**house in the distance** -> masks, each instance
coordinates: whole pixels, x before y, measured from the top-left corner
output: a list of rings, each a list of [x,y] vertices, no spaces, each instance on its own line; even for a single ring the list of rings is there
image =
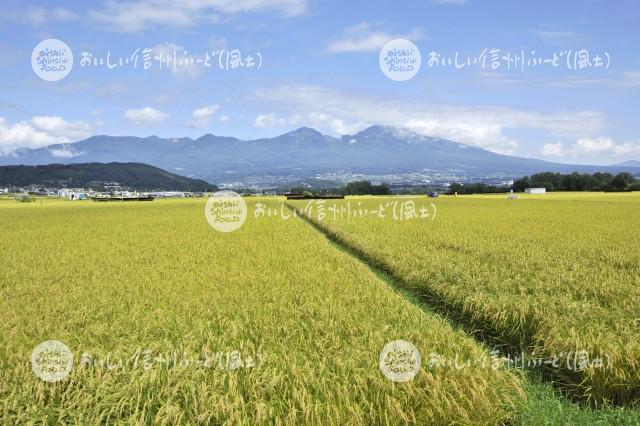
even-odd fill
[[[86,200],[88,198],[87,195],[83,189],[62,189],[58,191],[58,197],[62,198],[66,198],[72,201],[82,200]]]
[[[526,188],[525,191],[525,193],[530,194],[545,194],[546,192],[546,188]]]

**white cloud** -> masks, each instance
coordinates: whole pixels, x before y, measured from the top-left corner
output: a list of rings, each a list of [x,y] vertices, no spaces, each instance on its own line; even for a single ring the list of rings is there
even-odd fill
[[[57,7],[49,9],[39,6],[32,5],[18,9],[4,9],[0,17],[0,19],[5,19],[20,24],[26,23],[33,26],[42,26],[51,23],[65,22],[73,20],[80,19],[80,16],[74,12],[61,7]]]
[[[322,112],[312,111],[305,114],[305,121],[312,126],[330,130],[332,132],[340,135],[354,132],[355,128],[361,127],[357,124],[351,125],[341,118]]]
[[[418,27],[405,34],[394,34],[385,29],[375,28],[370,23],[364,22],[344,29],[340,37],[333,41],[327,46],[326,51],[330,53],[363,52],[367,52],[379,50],[390,40],[398,38],[403,38],[415,41],[424,37],[423,30]]]
[[[614,84],[615,87],[629,88],[634,87],[640,87],[640,71],[625,71],[621,79],[615,81]]]
[[[299,114],[294,114],[287,117],[281,117],[274,113],[269,113],[267,114],[262,114],[258,115],[254,121],[254,127],[260,129],[271,127],[282,126],[286,125],[293,126],[298,125],[302,118]]]
[[[90,11],[89,16],[95,21],[109,29],[120,32],[134,32],[141,31],[151,26],[182,27],[190,27],[202,23],[208,23],[217,22],[221,17],[246,12],[256,12],[273,10],[281,12],[286,16],[295,16],[304,13],[306,9],[306,0],[183,0],[179,1],[167,0],[109,0],[103,9]]]
[[[31,119],[29,123],[36,129],[54,137],[72,140],[76,140],[85,137],[89,132],[90,128],[89,124],[82,122],[68,122],[61,117],[57,116],[36,116]]]
[[[604,152],[609,151],[614,148],[615,144],[611,138],[601,138],[581,138],[577,141],[573,147],[573,149],[576,153],[589,154]]]
[[[72,146],[68,145],[63,145],[58,148],[48,148],[49,152],[56,158],[73,158],[85,154],[84,150],[79,152],[74,150]]]
[[[217,120],[219,124],[225,124],[231,121],[231,118],[227,115],[220,115]]]
[[[575,88],[589,86],[598,86],[617,89],[635,88],[640,87],[640,71],[634,70],[629,70],[618,74],[613,77],[590,77],[574,75],[569,75],[564,77],[546,78],[517,77],[498,72],[481,72],[477,74],[479,82],[483,84],[499,85],[503,86],[510,85],[521,85],[529,87],[533,85],[541,85],[554,87],[571,88]]]
[[[554,25],[544,25],[539,28],[527,31],[527,33],[532,35],[542,42],[549,45],[560,47],[570,47],[575,44],[587,40],[584,36],[574,31],[564,29]]]
[[[192,114],[192,119],[188,121],[185,125],[190,128],[203,128],[207,126],[210,119],[220,107],[218,104],[207,106],[197,109],[195,109]]]
[[[635,156],[640,155],[640,143],[634,143],[630,142],[626,143],[617,143],[612,138],[606,137],[599,137],[595,138],[581,138],[576,141],[572,148],[573,155],[578,156],[589,156],[607,154],[616,157]]]
[[[154,126],[162,124],[167,120],[169,116],[168,114],[155,109],[151,107],[146,107],[139,109],[129,109],[125,112],[125,116],[128,120],[137,125],[144,126]]]
[[[570,158],[574,160],[591,161],[599,162],[604,158],[626,158],[640,156],[640,143],[629,142],[625,143],[619,143],[608,137],[580,137],[572,145],[565,149],[564,145],[559,142],[554,144],[548,143],[543,146],[542,154],[547,157],[566,158]]]
[[[61,144],[73,142],[86,138],[89,134],[91,127],[88,123],[80,121],[74,122],[68,122],[61,117],[53,116],[36,116],[28,120],[11,124],[4,118],[0,116],[0,155],[10,155],[14,154],[16,150],[24,148],[34,149],[56,144]]]
[[[546,157],[563,157],[565,154],[563,145],[560,141],[559,143],[546,143],[543,147],[542,154]]]
[[[507,107],[432,105],[424,102],[352,96],[328,89],[312,86],[282,87],[256,91],[256,98],[262,101],[277,104],[279,108],[287,107],[299,117],[297,121],[333,134],[353,134],[370,125],[377,124],[407,128],[424,135],[445,138],[484,148],[498,153],[515,154],[520,144],[506,133],[511,129],[535,129],[547,131],[556,136],[577,138],[585,134],[595,133],[603,129],[606,123],[603,115],[599,112],[589,111],[542,113],[526,111]],[[285,124],[288,119],[276,116],[262,119],[261,123]]]
[[[261,114],[257,116],[254,122],[254,127],[260,129],[282,125],[284,125],[288,122],[284,119],[279,117],[273,113],[267,114]]]
[[[563,80],[555,81],[551,81],[549,85],[563,87],[578,87],[595,85],[608,87],[616,89],[624,89],[640,87],[640,71],[626,71],[615,77],[587,78],[589,77],[570,76]]]
[[[536,30],[531,32],[542,40],[554,42],[570,40],[574,40],[577,36],[576,32],[570,31],[562,31]]]

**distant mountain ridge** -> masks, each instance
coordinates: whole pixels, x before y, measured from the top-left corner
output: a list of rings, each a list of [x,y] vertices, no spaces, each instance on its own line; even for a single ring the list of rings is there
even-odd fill
[[[616,167],[640,167],[640,160],[630,160],[619,163],[614,164],[611,166]]]
[[[418,173],[417,180],[434,175],[454,178],[465,177],[519,177],[543,171],[563,172],[628,171],[640,171],[631,167],[570,165],[497,154],[483,149],[444,139],[424,136],[410,131],[386,126],[372,126],[356,134],[334,137],[323,134],[311,128],[303,127],[276,137],[248,140],[206,134],[198,139],[184,138],[94,136],[76,143],[57,145],[31,150],[19,150],[13,157],[0,157],[0,164],[19,164],[32,165],[58,163],[68,164],[92,162],[136,162],[149,164],[170,171],[216,183],[267,181],[279,182],[297,178],[311,178],[328,174],[343,173],[381,176]]]
[[[151,191],[155,190],[160,191],[202,191],[215,190],[215,186],[204,181],[183,177],[146,164],[134,163],[83,163],[68,165],[56,164],[32,166],[0,166],[0,186],[12,185],[17,186],[25,186],[33,184],[49,187],[79,187],[100,186],[95,182],[116,182],[122,187],[126,187],[138,190]]]

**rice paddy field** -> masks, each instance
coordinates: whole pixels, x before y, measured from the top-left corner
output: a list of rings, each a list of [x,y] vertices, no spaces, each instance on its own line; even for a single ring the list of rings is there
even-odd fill
[[[0,199],[0,235],[3,257],[0,279],[0,424],[79,424],[604,424],[638,424],[640,259],[638,236],[640,197],[636,194],[551,194],[506,201],[504,196],[442,198],[358,197],[309,207],[307,201],[289,202],[299,213],[296,218],[282,198],[247,198],[248,218],[239,230],[223,234],[209,226],[203,213],[205,199],[165,200],[137,203],[100,203],[48,200],[28,204]],[[50,384],[33,373],[31,355],[35,347],[47,339],[64,342],[73,353],[73,367],[65,379]],[[410,342],[421,352],[421,368],[412,380],[394,383],[380,371],[380,352],[388,342],[400,339]],[[525,352],[555,363],[516,368],[505,355]],[[392,215],[412,216],[406,200],[415,203],[417,219],[395,220]]]
[[[327,211],[338,212],[319,219],[313,207],[297,205],[302,214],[371,263],[390,273],[415,293],[430,299],[471,328],[485,334],[508,351],[536,355],[543,363],[542,368],[570,392],[594,405],[615,404],[638,406],[640,399],[640,208],[640,199],[635,194],[563,194],[559,193],[510,200],[503,196],[448,197],[437,200],[356,198],[324,206]],[[426,207],[431,217],[421,219],[419,210]],[[387,215],[376,214],[386,205]]]

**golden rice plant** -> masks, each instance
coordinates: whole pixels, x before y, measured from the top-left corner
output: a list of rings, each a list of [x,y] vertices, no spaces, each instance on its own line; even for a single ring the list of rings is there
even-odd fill
[[[248,220],[239,230],[224,235],[208,226],[203,214],[204,200],[191,199],[119,204],[52,201],[25,204],[0,202],[0,233],[4,250],[0,275],[0,424],[44,423],[223,424],[494,424],[512,421],[515,406],[524,398],[518,374],[474,365],[462,368],[429,368],[430,354],[435,352],[451,359],[486,359],[489,355],[485,348],[438,316],[421,309],[396,292],[365,265],[337,249],[319,233],[297,218],[254,217],[257,201],[278,210],[282,199],[250,199]],[[411,382],[395,383],[384,377],[378,366],[380,351],[389,340],[409,340],[422,352],[423,364],[419,373]],[[34,347],[48,338],[64,342],[74,353],[74,368],[65,380],[55,383],[42,382],[32,371],[30,356]],[[229,360],[238,352],[245,365],[232,369]],[[206,367],[195,363],[201,356],[215,360]]]
[[[321,224],[324,230],[369,260],[396,276],[409,288],[441,306],[441,311],[466,323],[467,329],[485,336],[515,352],[524,352],[551,362],[540,367],[549,371],[556,380],[579,396],[597,405],[610,403],[637,406],[640,402],[640,237],[640,196],[636,194],[578,194],[526,196],[516,201],[499,196],[442,197],[436,200],[423,197],[412,199],[417,208],[434,203],[437,213],[436,219],[394,220],[388,207],[386,215],[326,215]],[[324,204],[327,211],[335,211],[333,204],[344,207],[351,203],[351,210],[376,211],[381,203],[403,203],[403,198],[356,197]],[[295,202],[295,207],[309,214],[318,223],[317,213],[304,202]]]

